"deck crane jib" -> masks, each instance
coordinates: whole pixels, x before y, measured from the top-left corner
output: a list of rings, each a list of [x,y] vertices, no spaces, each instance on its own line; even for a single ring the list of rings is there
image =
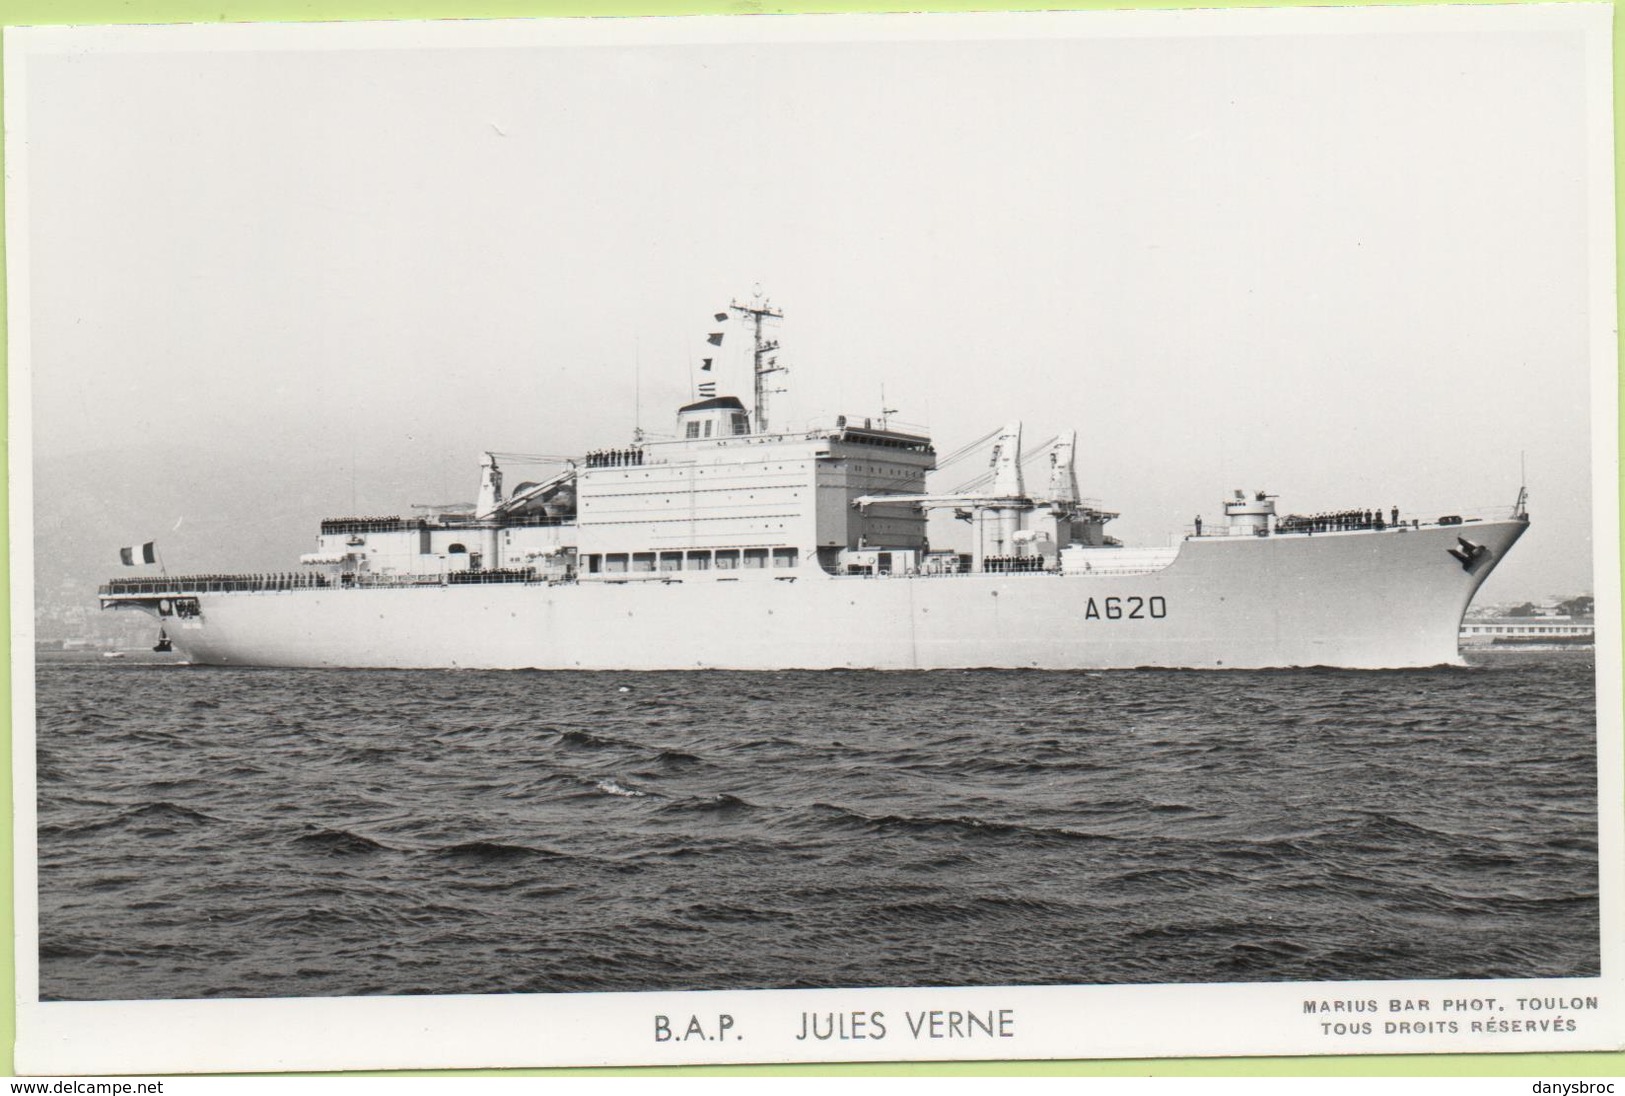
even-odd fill
[[[878,503],[909,503],[923,510],[949,508],[972,524],[971,569],[1052,569],[1062,548],[1070,547],[1113,547],[1118,543],[1103,532],[1105,524],[1117,516],[1085,501],[1078,487],[1075,468],[1076,432],[1072,430],[1045,441],[1030,454],[1024,450],[1022,423],[1011,422],[944,461],[944,465],[992,440],[986,472],[949,493],[918,495],[865,495],[853,501],[859,509]],[[1029,494],[1024,466],[1047,457],[1049,467],[1047,489],[1042,496]]]

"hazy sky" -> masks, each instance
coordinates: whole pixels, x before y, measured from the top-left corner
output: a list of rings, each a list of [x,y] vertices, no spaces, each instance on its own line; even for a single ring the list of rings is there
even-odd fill
[[[1589,389],[1597,311],[1589,266],[1613,235],[1588,209],[1589,188],[1608,179],[1587,134],[1598,76],[1573,7],[1563,10],[1330,12],[996,18],[693,21],[662,45],[632,20],[571,31],[550,45],[546,29],[443,27],[409,43],[403,32],[286,28],[267,41],[242,28],[39,35],[25,65],[6,63],[24,101],[27,285],[36,459],[43,465],[167,444],[263,455],[268,492],[291,455],[347,500],[352,474],[375,511],[473,497],[480,449],[564,454],[626,441],[635,423],[668,431],[717,310],[759,284],[780,307],[788,392],[773,405],[777,422],[879,413],[882,392],[900,420],[928,425],[943,453],[1015,417],[1033,441],[1076,427],[1083,490],[1124,515],[1112,531],[1131,542],[1160,542],[1235,487],[1278,492],[1284,511],[1386,506],[1427,517],[1514,502],[1525,452],[1535,525],[1485,595],[1516,598],[1590,589]],[[374,499],[391,468],[431,463],[444,473],[408,498]],[[749,401],[748,374],[734,362],[719,380]],[[943,473],[938,489],[974,476],[973,466]]]

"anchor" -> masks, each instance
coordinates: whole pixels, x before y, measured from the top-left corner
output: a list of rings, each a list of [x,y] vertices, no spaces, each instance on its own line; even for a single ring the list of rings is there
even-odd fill
[[[1474,543],[1464,537],[1458,536],[1458,548],[1447,549],[1448,553],[1457,559],[1462,565],[1463,569],[1471,573],[1474,566],[1489,550],[1486,546]]]

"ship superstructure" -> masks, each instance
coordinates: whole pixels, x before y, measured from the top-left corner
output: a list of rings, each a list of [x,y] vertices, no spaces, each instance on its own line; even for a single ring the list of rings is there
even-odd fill
[[[676,412],[674,433],[555,461],[548,475],[504,489],[513,454],[484,453],[476,504],[401,516],[328,518],[297,572],[265,576],[162,576],[109,582],[100,593],[104,607],[140,609],[159,618],[170,641],[194,662],[263,665],[648,669],[700,667],[779,668],[1416,666],[1457,661],[1456,631],[1475,590],[1528,525],[1523,499],[1503,518],[1445,516],[1427,521],[1370,511],[1278,516],[1272,496],[1237,492],[1223,504],[1223,520],[1194,528],[1165,548],[1125,548],[1104,531],[1115,515],[1081,496],[1075,464],[1076,434],[1068,433],[1025,452],[1020,422],[993,430],[986,472],[952,492],[928,489],[938,456],[929,436],[866,417],[792,430],[774,427],[767,413],[769,375],[784,371],[763,326],[781,314],[760,298],[730,308],[750,329],[755,406],[707,388]],[[968,545],[933,546],[927,517],[939,509],[964,520]],[[1022,466],[1035,456],[1049,466],[1041,484],[1029,485]]]

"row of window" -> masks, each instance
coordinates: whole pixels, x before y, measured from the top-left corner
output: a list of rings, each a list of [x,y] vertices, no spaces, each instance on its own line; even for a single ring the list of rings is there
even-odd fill
[[[713,420],[707,419],[702,421],[693,420],[686,423],[685,438],[692,439],[703,437],[708,438],[713,435]],[[743,412],[734,412],[731,417],[730,425],[732,434],[736,436],[745,435],[750,432],[748,416]]]
[[[646,552],[589,554],[585,557],[587,574],[612,574],[751,569],[792,568],[798,566],[798,549],[792,547]]]
[[[1578,626],[1532,626],[1526,625],[1502,626],[1468,625],[1464,630],[1469,634],[1564,634],[1569,635],[1592,634],[1594,629]]]

